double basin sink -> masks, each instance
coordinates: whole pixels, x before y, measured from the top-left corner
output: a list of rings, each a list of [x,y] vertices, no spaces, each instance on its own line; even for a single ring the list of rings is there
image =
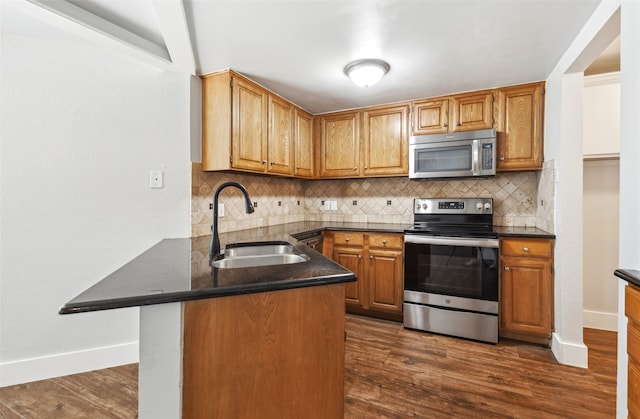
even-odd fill
[[[211,264],[212,267],[220,269],[243,268],[291,264],[300,263],[308,261],[310,257],[296,248],[288,242],[282,241],[271,241],[269,242],[241,243],[231,244],[227,245],[223,254],[217,257]]]

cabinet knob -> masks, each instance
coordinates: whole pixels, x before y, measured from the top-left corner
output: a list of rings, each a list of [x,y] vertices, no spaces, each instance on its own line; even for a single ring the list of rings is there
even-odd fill
[[[353,170],[356,171],[357,171],[357,167],[354,167]]]
[[[388,240],[382,240],[383,245],[386,245],[387,241]]]
[[[442,122],[442,127],[444,128],[448,127],[448,123],[444,122],[443,124]]]
[[[360,255],[358,255],[358,259],[361,259],[363,257]]]
[[[350,238],[349,239],[348,237],[344,239],[346,240],[344,241],[349,242]]]
[[[369,256],[369,259],[373,260],[373,256]]]
[[[262,164],[266,164],[267,162],[267,160],[264,160],[263,159]]]
[[[274,165],[274,161],[272,161],[271,160],[270,165]]]
[[[501,161],[504,161],[505,159],[506,158],[502,156],[498,159]]]
[[[462,124],[460,122],[456,122],[456,126],[461,126]]]
[[[524,247],[523,250],[524,252],[528,252],[529,250],[529,248],[528,247]]]
[[[505,267],[504,268],[505,271],[509,271],[511,269],[507,266]]]
[[[367,170],[368,168],[368,166],[364,166],[364,169]]]

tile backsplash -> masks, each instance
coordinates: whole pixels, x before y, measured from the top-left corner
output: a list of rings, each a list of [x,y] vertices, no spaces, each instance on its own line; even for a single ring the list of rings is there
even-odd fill
[[[412,224],[413,220],[413,199],[429,197],[492,197],[494,201],[494,225],[535,227],[540,213],[537,203],[539,186],[548,188],[547,178],[549,174],[532,171],[525,172],[499,173],[494,178],[482,179],[411,180],[406,177],[332,180],[305,180],[256,175],[218,172],[202,172],[200,163],[192,163],[192,236],[210,235],[212,212],[210,207],[215,189],[225,181],[237,181],[246,186],[253,201],[258,203],[255,214],[245,215],[243,199],[240,192],[232,188],[225,189],[220,196],[220,203],[225,204],[225,216],[219,219],[219,230],[223,232],[305,220],[314,221],[381,222]],[[545,197],[544,212],[553,214],[553,201]],[[323,201],[336,201],[336,210],[326,210]]]

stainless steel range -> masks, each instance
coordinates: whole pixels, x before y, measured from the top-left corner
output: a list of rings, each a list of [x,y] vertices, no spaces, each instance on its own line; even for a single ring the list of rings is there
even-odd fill
[[[414,226],[405,231],[404,302],[404,327],[494,343],[498,342],[498,236],[493,230],[493,202],[491,198],[446,198],[442,199],[414,199]]]

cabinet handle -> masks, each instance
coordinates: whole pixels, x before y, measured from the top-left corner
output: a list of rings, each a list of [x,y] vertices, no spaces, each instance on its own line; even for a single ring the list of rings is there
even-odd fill
[[[507,266],[505,267],[504,268],[505,271],[509,271],[511,269]]]
[[[500,161],[504,161],[505,159],[506,158],[501,156],[499,159]]]
[[[460,122],[456,122],[456,126],[461,126],[462,124]]]
[[[448,128],[448,123],[444,122],[446,123],[442,123],[442,127],[446,128],[447,126]]]
[[[523,250],[524,252],[528,252],[529,250],[529,248],[528,247],[524,247]]]

